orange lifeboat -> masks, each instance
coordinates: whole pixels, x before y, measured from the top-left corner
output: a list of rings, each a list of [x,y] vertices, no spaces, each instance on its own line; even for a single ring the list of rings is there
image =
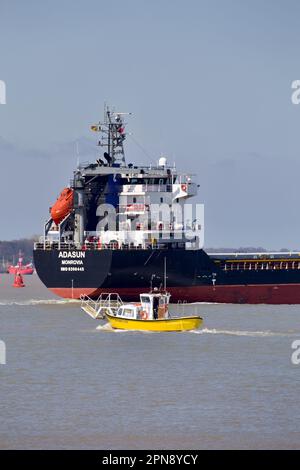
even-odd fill
[[[55,203],[50,209],[51,216],[56,225],[58,225],[71,211],[73,207],[74,191],[73,189],[69,188],[64,188],[60,195]]]

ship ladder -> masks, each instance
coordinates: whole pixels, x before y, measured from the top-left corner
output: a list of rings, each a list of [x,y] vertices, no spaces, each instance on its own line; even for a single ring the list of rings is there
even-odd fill
[[[97,300],[92,300],[89,296],[85,295],[80,295],[81,302],[81,306],[82,310],[94,319],[105,319],[106,312],[112,314],[116,313],[116,312],[123,303],[120,297],[117,293],[102,293]]]
[[[103,319],[104,317],[103,313],[99,307],[98,303],[86,295],[82,295],[80,296],[81,304],[81,309],[90,316],[94,319]]]

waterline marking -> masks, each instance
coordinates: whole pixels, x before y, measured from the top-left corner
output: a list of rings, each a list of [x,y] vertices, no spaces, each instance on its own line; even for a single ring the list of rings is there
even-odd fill
[[[4,341],[0,340],[0,365],[6,365],[6,345]]]
[[[296,340],[292,342],[291,348],[295,350],[292,355],[291,357],[291,361],[293,365],[300,365],[300,340]]]
[[[0,80],[0,104],[6,104],[6,83],[2,80]]]

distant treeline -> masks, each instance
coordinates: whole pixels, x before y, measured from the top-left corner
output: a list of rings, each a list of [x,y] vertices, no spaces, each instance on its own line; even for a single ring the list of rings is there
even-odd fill
[[[287,248],[282,248],[279,250],[268,250],[262,247],[241,247],[239,248],[205,248],[205,251],[209,253],[237,253],[235,252],[242,253],[267,253],[271,251],[286,252],[294,251]]]
[[[27,263],[32,261],[32,254],[34,242],[38,239],[35,237],[28,239],[24,239],[9,241],[0,241],[0,262],[2,266],[3,263],[7,264],[16,263],[18,260],[20,250],[24,258],[24,262]]]

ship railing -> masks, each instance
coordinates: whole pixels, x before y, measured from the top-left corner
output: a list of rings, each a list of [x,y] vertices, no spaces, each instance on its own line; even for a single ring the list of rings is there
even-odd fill
[[[88,295],[82,295],[84,294],[80,295],[81,305],[82,310],[83,310],[94,319],[99,319],[103,318],[103,316],[99,314],[98,309],[97,302],[89,297]]]
[[[112,308],[118,308],[123,305],[123,302],[121,298],[118,293],[112,293],[102,292],[96,301],[96,303],[100,306],[104,306]]]
[[[106,313],[116,313],[119,308],[124,304],[118,293],[104,293],[99,296],[97,300],[93,300],[87,295],[80,295],[81,304],[81,308],[90,316],[95,319],[104,319]]]
[[[141,193],[154,192],[172,192],[172,185],[171,183],[169,184],[148,184],[124,185],[123,188],[123,192],[126,193],[138,193],[143,192]]]
[[[82,249],[90,251],[113,250],[128,250],[132,251],[132,250],[157,249],[167,249],[167,244],[154,242],[149,242],[145,243],[135,244],[133,242],[129,243],[120,243],[116,242],[104,243],[98,244],[100,243],[93,243],[89,242],[91,243],[86,243]]]
[[[224,271],[252,271],[285,270],[300,270],[300,260],[290,260],[282,261],[279,259],[269,259],[261,260],[255,259],[250,261],[245,261],[241,260],[237,262],[232,261],[222,262],[220,264],[221,269]]]
[[[73,242],[67,242],[69,243],[61,242],[60,245],[58,241],[48,240],[44,241],[46,242],[41,241],[37,242],[34,243],[34,249],[37,250],[55,250],[53,249],[62,250],[71,250],[77,249],[81,250],[82,249],[81,245],[76,244]]]
[[[156,240],[151,241],[144,243],[137,244],[131,243],[124,243],[112,242],[108,243],[90,242],[86,242],[83,246],[79,245],[66,243],[61,243],[59,248],[59,242],[50,242],[42,243],[36,242],[34,245],[34,250],[41,250],[45,251],[58,250],[98,251],[105,250],[126,250],[131,251],[146,250],[159,250],[168,249],[170,244],[176,243],[179,247],[184,247],[186,242],[174,239],[171,239],[167,242]]]
[[[157,185],[149,184],[145,184],[147,185],[143,185],[143,191],[146,192],[172,192],[172,184],[161,184]]]
[[[264,258],[267,257],[271,259],[275,257],[280,257],[278,256],[285,257],[300,257],[300,252],[298,251],[290,251],[270,252],[266,251],[260,252],[225,252],[212,251],[214,252],[210,252],[206,253],[210,256],[215,257],[219,257],[226,258],[224,257],[231,258],[236,257],[241,259],[249,257],[257,258],[258,259],[262,257]]]
[[[149,205],[148,205],[141,203],[132,203],[134,204],[120,205],[119,206],[118,205],[119,213],[128,214],[145,213],[143,212],[149,211]]]

